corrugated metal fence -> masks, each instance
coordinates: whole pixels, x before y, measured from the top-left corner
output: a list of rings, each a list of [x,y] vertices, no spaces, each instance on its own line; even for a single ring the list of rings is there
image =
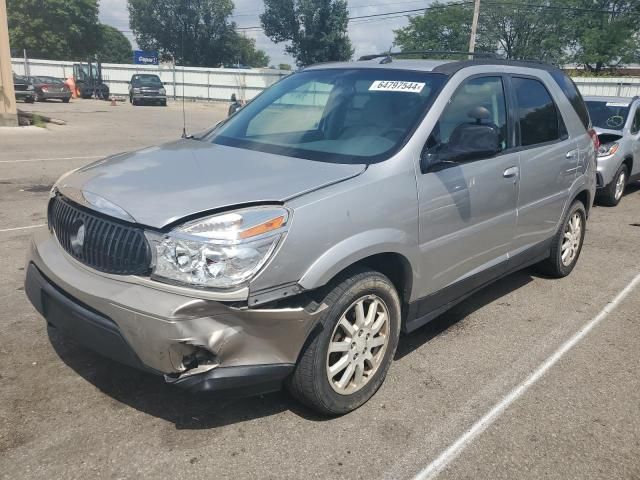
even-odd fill
[[[145,73],[157,74],[164,83],[169,97],[182,96],[182,88],[186,98],[208,100],[228,100],[233,92],[240,98],[249,100],[290,72],[270,69],[241,69],[184,67],[167,64],[155,66],[124,64],[104,64],[102,66],[104,82],[109,86],[111,94],[119,96],[128,96],[128,84],[132,74]],[[73,74],[74,62],[31,59],[13,58],[11,63],[15,74],[36,76],[40,75],[66,78]]]
[[[282,77],[291,72],[267,69],[230,69],[185,67],[169,65],[152,66],[123,64],[103,64],[103,77],[114,95],[128,95],[128,83],[132,75],[138,73],[153,73],[158,74],[166,87],[168,96],[181,96],[183,87],[186,98],[209,100],[228,100],[233,92],[241,99],[249,100]],[[584,95],[613,96],[621,96],[632,97],[640,94],[640,78],[632,77],[575,77],[574,80]],[[26,64],[23,58],[14,58],[11,63],[16,74],[43,75],[65,78],[73,74],[73,62],[28,59]]]
[[[640,78],[632,77],[575,77],[574,80],[583,95],[598,96],[613,96],[632,97],[640,94]]]

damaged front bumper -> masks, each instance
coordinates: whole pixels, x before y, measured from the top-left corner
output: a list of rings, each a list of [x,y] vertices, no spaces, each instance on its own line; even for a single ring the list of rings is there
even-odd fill
[[[302,348],[324,306],[266,309],[237,308],[217,301],[157,289],[128,277],[121,278],[97,272],[81,264],[64,252],[53,235],[43,228],[34,235],[29,252],[25,289],[30,300],[51,326],[58,328],[96,352],[125,364],[163,376],[167,382],[192,390],[244,390],[248,393],[262,393],[279,389],[283,381],[292,371]]]

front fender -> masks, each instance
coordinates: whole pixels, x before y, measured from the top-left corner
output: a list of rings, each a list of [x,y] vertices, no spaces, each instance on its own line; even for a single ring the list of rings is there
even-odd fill
[[[325,285],[340,272],[352,265],[370,256],[385,253],[393,253],[401,255],[413,265],[411,250],[416,251],[417,246],[407,233],[397,229],[378,229],[362,232],[347,238],[336,244],[326,251],[312,263],[298,282],[304,289],[311,290]]]

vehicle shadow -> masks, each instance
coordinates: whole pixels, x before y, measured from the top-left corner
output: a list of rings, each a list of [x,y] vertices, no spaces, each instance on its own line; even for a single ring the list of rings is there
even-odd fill
[[[302,406],[285,391],[272,393],[256,397],[238,398],[209,393],[193,394],[166,384],[162,378],[120,364],[86,349],[54,328],[49,328],[48,333],[51,345],[64,363],[102,392],[117,401],[137,410],[172,423],[179,429],[209,429],[270,416],[289,411],[307,420],[316,422],[330,420]],[[395,359],[400,359],[422,346],[475,311],[532,281],[531,271],[525,270],[510,275],[478,292],[460,304],[420,329],[401,337]]]
[[[286,391],[277,392],[254,397],[240,398],[209,393],[194,394],[166,384],[162,378],[118,363],[86,349],[54,328],[49,328],[48,333],[51,344],[61,360],[78,374],[105,394],[119,402],[144,413],[173,423],[177,429],[209,429],[274,415],[287,410],[310,421],[322,421],[327,419],[298,404]]]
[[[517,290],[531,282],[536,274],[530,269],[525,269],[509,275],[487,286],[424,326],[408,334],[401,336],[394,360],[398,360],[408,355],[476,311],[513,291]]]

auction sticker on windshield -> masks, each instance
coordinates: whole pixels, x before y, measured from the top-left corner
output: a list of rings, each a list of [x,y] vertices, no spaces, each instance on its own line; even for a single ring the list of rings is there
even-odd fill
[[[374,81],[370,87],[369,86],[369,91],[389,91],[400,92],[419,93],[424,89],[425,83],[412,82],[406,81]]]

